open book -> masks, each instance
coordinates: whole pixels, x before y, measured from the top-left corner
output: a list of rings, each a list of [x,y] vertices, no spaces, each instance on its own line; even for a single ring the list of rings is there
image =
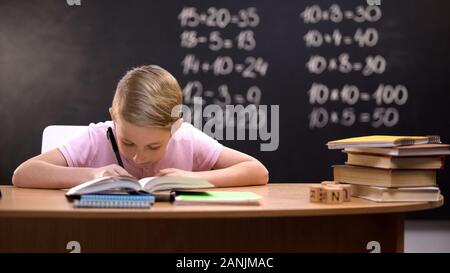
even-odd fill
[[[113,192],[135,192],[142,191],[150,193],[167,190],[190,189],[212,188],[215,186],[206,180],[197,178],[181,177],[172,176],[150,177],[143,178],[138,180],[137,178],[123,176],[117,177],[107,176],[109,177],[103,177],[88,181],[72,188],[65,194],[68,196],[79,195],[83,194]]]

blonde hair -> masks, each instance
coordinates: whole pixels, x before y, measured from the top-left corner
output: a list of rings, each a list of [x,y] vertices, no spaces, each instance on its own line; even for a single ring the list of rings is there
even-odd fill
[[[167,70],[155,65],[147,65],[134,68],[128,71],[122,79],[118,83],[111,107],[111,114],[113,119],[121,118],[133,124],[140,126],[147,126],[168,128],[180,118],[181,111],[177,111],[175,107],[182,104],[182,94],[181,89],[176,79]]]

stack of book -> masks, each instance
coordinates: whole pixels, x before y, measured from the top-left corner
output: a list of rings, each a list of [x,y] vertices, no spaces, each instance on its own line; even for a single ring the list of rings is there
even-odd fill
[[[437,170],[444,168],[444,157],[450,154],[450,145],[442,144],[438,136],[420,137],[386,136],[368,136],[331,141],[326,144],[331,149],[340,149],[347,154],[347,160],[344,165],[333,165],[334,180],[343,183],[352,184],[352,196],[359,197],[379,202],[420,201],[437,201],[440,197],[440,192],[437,182]]]

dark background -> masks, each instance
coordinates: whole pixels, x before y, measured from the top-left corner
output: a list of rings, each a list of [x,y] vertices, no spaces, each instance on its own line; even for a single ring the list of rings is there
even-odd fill
[[[137,1],[107,1],[81,0],[81,6],[70,6],[64,1],[10,1],[0,0],[0,147],[0,184],[10,184],[12,173],[20,163],[40,152],[42,131],[46,126],[56,124],[84,125],[109,119],[108,111],[116,84],[128,69],[143,64],[157,64],[167,69],[179,80],[182,87],[189,81],[196,80],[214,90],[224,82],[237,93],[247,90],[250,85],[257,85],[262,91],[261,104],[280,105],[280,144],[278,150],[271,152],[260,152],[260,141],[223,141],[224,144],[250,154],[261,160],[270,169],[270,182],[315,182],[332,179],[331,165],[345,162],[345,156],[338,151],[327,150],[325,143],[329,140],[352,136],[376,134],[419,135],[438,134],[446,144],[450,141],[450,77],[448,70],[450,63],[450,1],[381,1],[383,16],[379,22],[357,24],[350,22],[335,24],[324,22],[314,25],[306,25],[298,16],[303,10],[319,1]],[[379,83],[402,84],[408,87],[409,95],[406,105],[396,107],[401,115],[397,126],[374,128],[369,124],[356,124],[350,127],[332,124],[322,128],[309,128],[309,115],[313,106],[309,104],[307,92],[313,82],[322,82],[331,87],[338,87],[348,83],[357,85],[360,89],[375,90]],[[184,6],[194,6],[200,11],[206,11],[208,7],[225,8],[234,13],[243,8],[256,7],[262,22],[254,30],[257,47],[251,52],[234,49],[213,52],[205,46],[188,49],[180,47],[180,34],[189,28],[182,28],[177,17]],[[194,54],[199,58],[212,59],[220,55],[227,55],[241,61],[248,56],[262,57],[270,63],[266,76],[247,80],[239,75],[214,76],[210,73],[182,75],[181,62],[186,54]],[[387,59],[386,73],[364,77],[355,72],[346,74],[335,72],[311,75],[304,66],[312,53],[327,57],[336,56],[347,51],[352,58],[364,60],[365,56],[380,54]],[[375,26],[381,36],[377,46],[371,48],[323,46],[319,48],[306,48],[303,36],[310,29],[331,32],[335,27],[344,33],[353,33],[357,27]],[[325,9],[338,2],[342,9],[353,9],[359,5],[366,5],[366,1],[320,1],[320,8]],[[450,206],[446,205],[442,208],[424,213],[416,213],[416,217],[449,218]],[[222,29],[200,26],[194,29],[203,34],[218,29],[223,37],[235,35],[240,29],[231,26]],[[450,179],[449,170],[440,170],[438,180],[444,196],[448,196]],[[356,107],[364,111],[373,109],[375,104],[359,103]],[[343,109],[342,105],[330,103],[325,107]]]

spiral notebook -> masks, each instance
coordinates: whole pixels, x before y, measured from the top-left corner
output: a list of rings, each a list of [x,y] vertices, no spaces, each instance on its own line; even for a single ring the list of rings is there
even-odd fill
[[[137,195],[127,194],[85,194],[74,200],[73,205],[76,208],[150,208],[155,201],[155,197],[150,194],[141,194]]]

